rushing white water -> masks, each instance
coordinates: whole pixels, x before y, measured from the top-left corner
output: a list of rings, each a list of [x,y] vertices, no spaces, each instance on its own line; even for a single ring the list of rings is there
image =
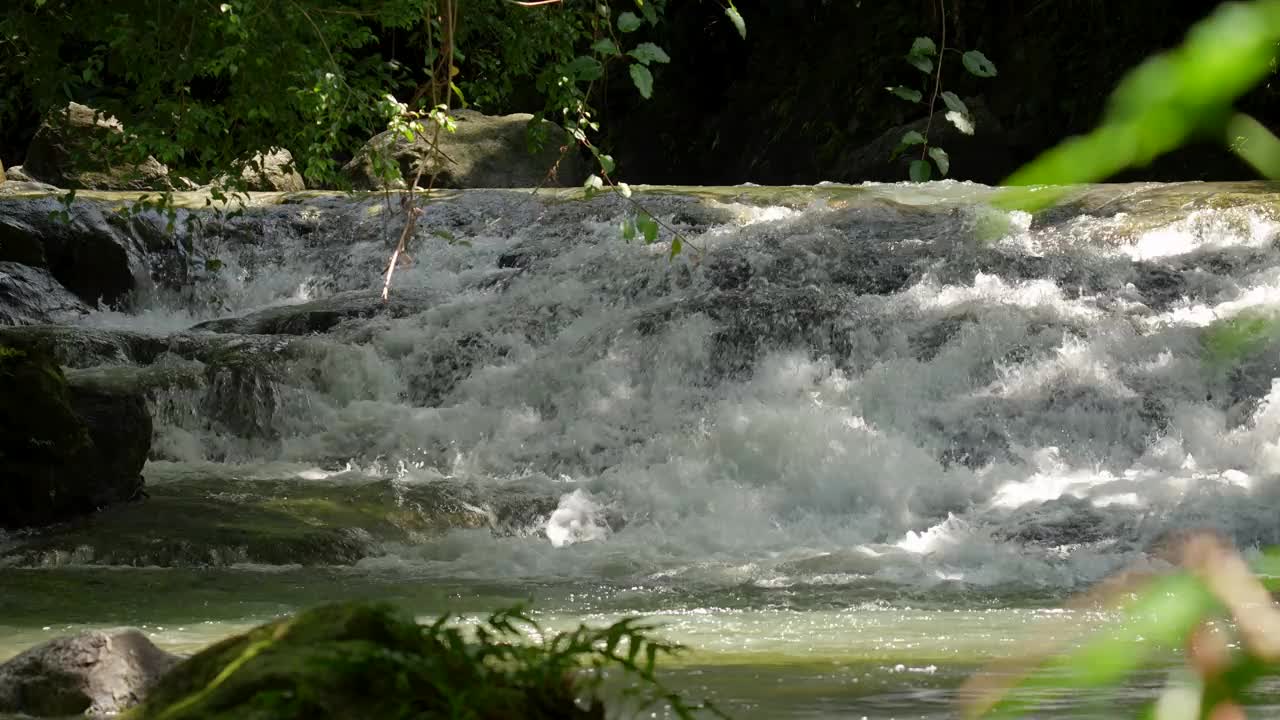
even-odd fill
[[[245,474],[331,483],[333,476],[391,478],[404,487],[445,479],[489,488],[535,487],[559,502],[518,533],[467,529],[385,546],[359,565],[426,575],[491,578],[601,578],[639,582],[779,587],[887,583],[920,589],[945,585],[1067,590],[1125,567],[1160,567],[1160,539],[1189,527],[1215,527],[1249,548],[1280,540],[1280,393],[1271,338],[1215,366],[1205,328],[1280,303],[1279,226],[1270,193],[1218,204],[1216,187],[1114,188],[1071,209],[1038,217],[983,208],[984,187],[942,182],[923,190],[877,186],[826,192],[786,189],[708,195],[648,194],[642,201],[696,247],[668,262],[670,231],[652,245],[622,243],[617,228],[630,207],[618,198],[561,202],[509,192],[462,192],[428,206],[410,261],[394,274],[392,311],[381,312],[374,296],[400,217],[378,200],[320,199],[190,231],[219,266],[177,290],[159,290],[129,311],[100,312],[84,319],[86,326],[168,334],[214,318],[250,318],[212,326],[253,363],[193,389],[168,385],[155,395],[160,421],[150,475],[163,480],[212,461]],[[278,319],[333,310],[321,334],[281,333]],[[192,361],[175,350],[152,363],[178,373]],[[221,391],[232,404],[212,412],[207,398]]]

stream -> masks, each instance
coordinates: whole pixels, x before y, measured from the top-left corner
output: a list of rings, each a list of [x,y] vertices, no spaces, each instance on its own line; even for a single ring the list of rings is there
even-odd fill
[[[409,260],[393,275],[388,304],[378,298],[387,259],[404,219],[381,195],[261,194],[236,216],[218,217],[181,196],[172,234],[159,214],[112,220],[124,196],[84,192],[71,210],[79,226],[101,229],[126,244],[148,281],[121,308],[96,310],[66,325],[0,329],[50,343],[73,382],[120,385],[144,392],[156,423],[144,499],[41,532],[0,534],[0,661],[44,640],[85,627],[137,625],[163,647],[187,653],[277,615],[330,600],[388,599],[427,619],[448,610],[472,617],[521,601],[553,629],[644,614],[691,650],[667,666],[672,685],[715,702],[735,718],[952,718],[971,673],[1047,640],[1068,648],[1117,615],[1072,599],[1115,573],[1168,570],[1163,544],[1193,528],[1220,531],[1251,557],[1280,536],[1280,185],[1260,183],[1114,185],[1076,188],[1061,205],[1034,215],[993,209],[988,187],[947,181],[918,185],[638,188],[634,198],[663,223],[656,242],[623,241],[621,228],[634,206],[616,195],[583,200],[581,191],[448,190],[425,205]],[[1046,696],[1038,718],[1116,718],[1157,698],[1177,660],[1170,656],[1118,689]],[[0,198],[0,217],[42,217],[59,206],[51,196]],[[1260,683],[1254,698],[1262,713],[1280,711],[1280,684]],[[671,258],[672,230],[680,232],[683,252]]]

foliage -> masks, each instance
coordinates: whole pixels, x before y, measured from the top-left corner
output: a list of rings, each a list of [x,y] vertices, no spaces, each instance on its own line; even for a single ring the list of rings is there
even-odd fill
[[[184,718],[270,717],[275,718],[341,717],[496,720],[500,718],[604,718],[605,672],[616,671],[633,683],[620,697],[644,710],[665,703],[678,718],[690,719],[703,706],[691,704],[664,687],[655,674],[659,659],[681,649],[651,637],[655,627],[629,617],[604,628],[583,627],[555,634],[544,630],[520,607],[498,611],[469,629],[458,625],[449,614],[424,627],[385,606],[350,603],[319,607],[261,627],[208,648],[173,670],[149,695],[147,702],[125,715],[133,720],[180,720]]]
[[[1143,717],[1158,719],[1192,717],[1240,717],[1249,687],[1262,677],[1280,672],[1280,610],[1275,609],[1269,593],[1242,558],[1212,534],[1195,535],[1171,550],[1181,568],[1172,574],[1121,586],[1115,594],[1126,598],[1120,616],[1076,649],[1060,654],[1047,654],[1037,660],[1018,659],[1019,667],[1003,676],[981,676],[969,686],[974,692],[966,714],[970,717],[1007,718],[1023,717],[1036,706],[1061,693],[1120,684],[1158,654],[1184,648],[1189,672],[1173,676],[1161,696],[1144,711]],[[1264,560],[1260,571],[1273,574],[1278,567],[1274,555]]]
[[[924,91],[901,85],[886,88],[890,93],[908,102],[922,104],[927,92],[929,96],[927,125],[923,133],[914,130],[906,132],[891,156],[895,158],[916,146],[920,147],[920,157],[912,161],[909,167],[909,177],[914,182],[925,182],[929,180],[935,166],[940,176],[945,177],[950,169],[950,158],[944,149],[930,143],[929,138],[936,101],[941,98],[947,108],[944,117],[963,133],[971,136],[975,130],[975,122],[967,106],[955,93],[942,90],[942,72],[947,51],[960,52],[946,46],[946,8],[940,0],[942,32],[940,45],[928,37],[917,37],[905,57],[906,62],[924,75]],[[965,70],[976,77],[989,78],[998,75],[994,65],[981,51],[969,50],[961,54],[961,63]]]
[[[0,12],[0,123],[16,122],[20,113],[42,115],[72,99],[118,117],[136,138],[117,150],[117,162],[140,161],[150,154],[184,176],[203,182],[236,172],[255,152],[271,147],[288,148],[311,185],[340,185],[339,160],[403,110],[387,104],[388,95],[410,112],[426,112],[443,101],[426,95],[439,79],[446,0],[232,0],[215,4],[201,0],[89,2],[85,0],[14,0]],[[608,2],[569,0],[531,7],[505,0],[469,1],[451,30],[451,74],[445,81],[457,104],[493,113],[509,110],[534,87],[544,100],[540,114],[584,132],[598,130],[589,101],[610,63],[624,64],[639,93],[648,98],[656,85],[652,67],[671,61],[665,50],[643,39],[641,29],[661,24],[667,0],[635,0],[619,8]]]
[[[1233,111],[1231,104],[1275,70],[1276,47],[1280,42],[1280,0],[1256,0],[1246,3],[1225,3],[1190,30],[1181,46],[1149,58],[1126,75],[1113,92],[1100,125],[1088,134],[1070,139],[1050,149],[1006,179],[1005,184],[1013,186],[1058,185],[1101,181],[1124,169],[1142,166],[1196,138],[1218,138],[1269,178],[1280,178],[1280,141],[1255,119]],[[1000,203],[1029,210],[1047,206],[1060,196],[1057,192],[1033,192],[1007,191]]]

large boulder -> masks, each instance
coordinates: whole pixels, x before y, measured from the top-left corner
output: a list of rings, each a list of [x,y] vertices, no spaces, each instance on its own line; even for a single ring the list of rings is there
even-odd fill
[[[125,716],[128,720],[301,720],[305,718],[362,718],[366,720],[388,720],[411,717],[429,720],[457,717],[458,708],[466,708],[466,716],[481,720],[597,720],[606,716],[598,701],[585,710],[575,702],[576,688],[570,677],[571,663],[553,664],[544,651],[516,649],[505,662],[485,662],[477,644],[447,630],[425,628],[387,606],[347,603],[321,607],[270,623],[212,646],[178,665],[153,688],[144,702]]]
[[[16,262],[0,261],[0,326],[13,325],[29,325],[62,322],[89,312],[89,308],[60,284],[44,269]]]
[[[72,102],[67,107],[48,113],[33,137],[23,167],[26,174],[34,179],[64,188],[108,190],[172,190],[167,168],[154,158],[149,156],[133,164],[122,159],[129,138],[119,120],[86,106]]]
[[[429,144],[434,134],[430,129],[410,142],[398,133],[387,131],[373,137],[343,169],[357,190],[383,190],[383,183],[376,169],[381,158],[389,158],[401,174],[401,180],[391,183],[391,187],[403,187],[417,175],[418,163],[427,161],[419,184],[425,187],[432,172],[439,172],[434,186],[449,188],[494,188],[581,185],[587,174],[586,166],[573,146],[562,156],[563,130],[549,121],[543,121],[538,130],[544,142],[537,152],[530,152],[529,127],[533,116],[528,114],[489,116],[471,110],[458,110],[456,114],[456,132],[439,131],[439,147],[446,159],[437,162]]]
[[[37,717],[64,717],[78,715],[109,715],[122,712],[142,701],[159,679],[179,662],[180,658],[159,649],[137,629],[121,629],[86,631],[73,636],[58,638],[31,649],[0,665],[0,713],[13,713]]]
[[[256,153],[245,165],[240,174],[246,190],[253,191],[280,192],[298,192],[306,189],[303,177],[297,169],[292,154],[286,149],[274,148],[266,152]]]
[[[0,385],[6,389],[0,396],[0,528],[9,529],[45,525],[87,513],[111,503],[134,499],[141,494],[143,483],[140,473],[151,443],[152,421],[141,397],[130,393],[70,388],[60,368],[49,356],[33,347],[0,346]]]
[[[88,304],[118,304],[134,291],[151,287],[150,265],[147,258],[147,251],[127,228],[117,227],[122,221],[111,215],[107,206],[78,200],[73,206],[67,221],[57,217],[62,206],[52,198],[7,201],[0,209],[0,259],[46,268],[62,285]]]

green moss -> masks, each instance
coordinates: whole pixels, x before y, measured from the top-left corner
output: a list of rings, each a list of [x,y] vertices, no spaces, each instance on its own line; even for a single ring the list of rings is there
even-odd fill
[[[1280,313],[1249,310],[1211,324],[1204,331],[1201,338],[1206,364],[1215,369],[1232,366],[1260,350],[1273,340],[1280,337]]]

